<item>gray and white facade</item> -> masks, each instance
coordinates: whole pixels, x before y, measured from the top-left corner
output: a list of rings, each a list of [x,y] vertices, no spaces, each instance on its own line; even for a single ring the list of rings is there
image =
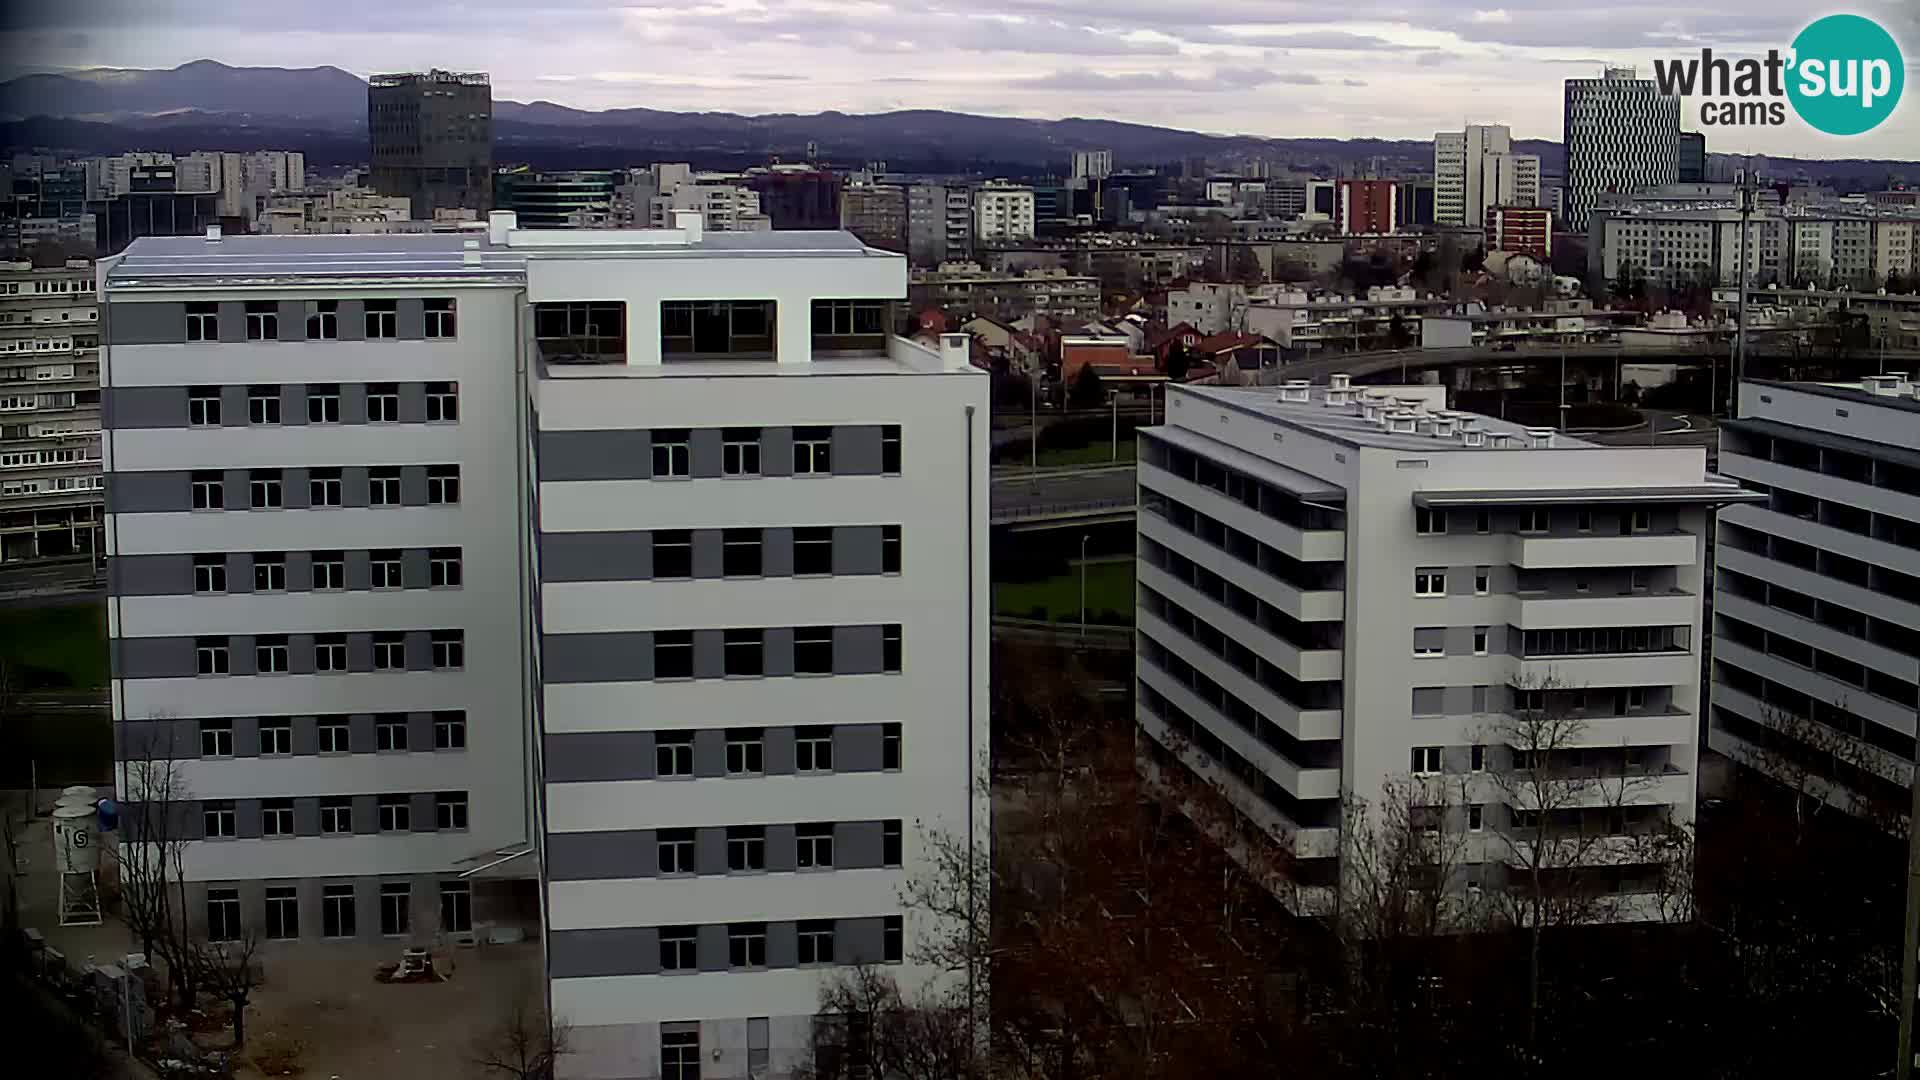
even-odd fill
[[[1300,905],[1322,911],[1339,879],[1344,799],[1378,800],[1387,781],[1442,778],[1461,793],[1469,882],[1498,889],[1513,855],[1496,837],[1511,827],[1515,806],[1488,774],[1508,768],[1515,709],[1549,710],[1573,718],[1559,755],[1585,754],[1581,767],[1635,778],[1624,818],[1578,823],[1619,833],[1657,820],[1688,821],[1694,806],[1707,513],[1739,489],[1709,480],[1701,448],[1614,448],[1445,409],[1442,387],[1356,388],[1337,375],[1330,387],[1174,388],[1163,427],[1141,430],[1138,572],[1138,715],[1153,769],[1184,768],[1218,784],[1240,810],[1292,850]],[[1616,866],[1622,895],[1638,889],[1634,866]]]
[[[434,236],[143,241],[106,271],[116,720],[129,735],[159,729],[219,752],[184,762],[197,800],[234,803],[235,834],[195,842],[187,864],[193,891],[237,889],[246,919],[265,888],[355,888],[362,936],[387,931],[385,895],[405,882],[430,895],[466,870],[507,859],[484,874],[538,874],[551,1005],[573,1034],[560,1075],[592,1078],[785,1076],[802,1060],[822,978],[848,963],[885,964],[908,989],[938,976],[909,961],[920,926],[898,893],[924,859],[923,828],[985,839],[985,793],[973,781],[986,749],[986,381],[959,343],[934,351],[888,335],[888,305],[906,293],[906,261],[837,232],[710,234],[690,220],[675,230],[526,233],[497,213],[486,239]],[[292,837],[262,836],[263,801],[290,796]],[[327,305],[355,334],[308,339],[317,305]],[[279,315],[274,335],[252,339],[249,303]],[[267,386],[278,387],[280,423],[253,423]],[[324,720],[346,717],[345,751],[326,740]],[[318,566],[339,564],[341,584],[316,592]],[[459,747],[439,737],[453,713],[466,718]],[[225,670],[201,668],[215,640],[226,641]],[[326,834],[343,799],[353,836]],[[442,811],[451,792],[465,793],[458,826]],[[263,755],[285,715],[291,744]],[[218,564],[226,593],[199,589]],[[226,510],[203,505],[217,476]],[[405,795],[409,828],[387,828]],[[194,404],[218,399],[217,424]]]
[[[1660,93],[1654,80],[1637,78],[1634,68],[1608,68],[1602,78],[1565,79],[1563,141],[1566,153],[1566,177],[1561,218],[1567,230],[1586,231],[1589,213],[1604,193],[1629,194],[1639,189],[1678,182],[1680,98]]]
[[[1920,384],[1894,374],[1855,384],[1742,382],[1737,419],[1721,421],[1720,469],[1766,499],[1721,511],[1716,543],[1711,749],[1745,765],[1809,769],[1830,801],[1848,807],[1861,798],[1881,806],[1904,807],[1915,748],[1916,709],[1920,709]]]

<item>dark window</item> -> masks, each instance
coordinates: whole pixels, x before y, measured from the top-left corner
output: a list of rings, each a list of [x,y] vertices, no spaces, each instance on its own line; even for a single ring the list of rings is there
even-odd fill
[[[186,305],[186,340],[190,342],[201,341],[210,342],[219,341],[218,320],[218,304],[214,302],[191,302]]]
[[[332,340],[338,338],[338,301],[333,300],[310,301],[306,324],[306,337],[310,340]]]
[[[249,507],[253,509],[277,509],[284,507],[284,495],[282,475],[279,469],[255,469],[249,473]]]
[[[242,938],[241,909],[238,890],[229,888],[208,889],[207,896],[207,937],[209,941],[218,942],[238,941]]]
[[[436,750],[447,750],[464,749],[466,745],[466,719],[464,711],[438,711],[433,714],[433,718]]]
[[[336,551],[318,551],[312,553],[312,588],[317,591],[338,590],[344,589],[344,553]]]
[[[381,884],[379,897],[381,933],[385,936],[400,936],[410,932],[410,920],[411,900],[409,884],[404,882],[386,882]]]
[[[697,931],[695,927],[664,927],[659,931],[660,954],[660,965],[663,970],[671,971],[692,970],[697,969]]]
[[[200,720],[201,757],[231,757],[234,753],[232,720],[227,718]]]
[[[192,473],[191,484],[192,508],[196,510],[216,510],[224,508],[224,487],[222,475],[219,471],[206,470]]]
[[[285,556],[280,553],[261,552],[253,554],[254,588],[255,592],[284,592],[287,586]]]
[[[794,654],[794,671],[798,674],[831,674],[833,670],[834,649],[832,627],[803,627],[795,629]]]
[[[822,772],[831,771],[833,767],[833,750],[832,727],[822,725],[796,728],[795,743],[795,766],[797,772]]]
[[[346,716],[332,715],[318,717],[317,722],[317,730],[319,753],[350,753],[350,723]]]
[[[654,659],[654,677],[658,679],[677,678],[691,678],[693,674],[693,636],[691,631],[656,631],[653,637]]]
[[[731,528],[723,531],[723,572],[726,577],[759,576],[762,572],[762,531],[757,528]]]
[[[369,504],[375,506],[398,506],[402,504],[401,481],[401,469],[395,465],[388,467],[373,467],[368,470],[369,496]]]
[[[354,886],[349,884],[323,886],[322,900],[323,936],[331,938],[349,938],[355,936],[356,930]]]
[[[265,894],[265,936],[271,940],[290,940],[299,938],[298,895],[296,887],[267,887]]]
[[[831,574],[833,569],[833,535],[831,527],[807,527],[794,529],[793,567],[795,575],[820,575]]]
[[[397,300],[372,299],[364,301],[364,336],[368,339],[390,339],[398,337],[397,318],[398,304]]]
[[[797,936],[798,951],[797,960],[800,965],[825,965],[834,963],[834,924],[831,920],[800,921]]]
[[[309,471],[309,502],[311,507],[339,507],[343,505],[344,494],[343,485],[343,470],[338,468],[316,468]]]
[[[399,419],[399,396],[397,383],[372,383],[367,386],[366,405],[368,421],[372,423],[397,423]]]
[[[429,555],[430,587],[439,588],[448,588],[459,587],[462,583],[462,549],[456,548],[430,548]]]
[[[188,404],[188,418],[190,426],[221,426],[221,392],[218,386],[196,386],[189,389]]]
[[[230,671],[229,643],[227,637],[202,637],[196,639],[195,651],[196,657],[196,672],[200,675],[227,675]]]
[[[660,1038],[661,1046],[662,1080],[700,1080],[700,1043],[698,1031],[669,1031],[663,1030]]]
[[[376,632],[373,636],[373,665],[376,670],[398,671],[406,669],[405,646],[405,636],[403,632]]]
[[[466,792],[443,792],[435,795],[436,827],[441,830],[464,830],[468,828],[468,797]]]
[[[464,632],[460,630],[434,630],[430,635],[432,663],[434,670],[464,670]]]
[[[882,472],[886,474],[899,474],[902,470],[902,444],[901,427],[897,425],[884,425],[882,429]]]
[[[883,963],[902,963],[904,958],[904,928],[902,915],[884,916],[883,927]]]
[[[731,629],[723,632],[723,670],[727,676],[759,676],[764,674],[764,633],[758,629]]]
[[[765,829],[761,826],[732,826],[727,829],[726,841],[728,869],[737,872],[755,872],[765,870]]]
[[[308,420],[309,424],[336,424],[341,422],[340,397],[340,389],[339,384],[308,384],[307,389],[307,400]]]
[[[727,733],[727,772],[731,775],[755,775],[763,772],[764,736],[763,730],[758,728],[730,729]]]
[[[254,386],[248,388],[248,423],[252,425],[278,425],[282,423],[282,403],[280,391],[277,386]]]
[[[427,500],[428,504],[445,505],[459,504],[460,500],[460,469],[458,465],[429,465],[427,469]]]
[[[428,298],[423,301],[424,311],[425,337],[430,339],[441,338],[450,339],[456,337],[456,316],[455,301],[450,298]]]
[[[405,832],[411,830],[411,803],[409,795],[400,794],[378,796],[378,829],[383,832]]]
[[[729,965],[735,968],[758,968],[766,966],[766,927],[764,923],[746,923],[729,925]]]
[[[833,840],[834,828],[830,823],[800,825],[796,827],[797,866],[802,869],[818,869],[831,868],[834,864]]]
[[[882,768],[888,770],[899,770],[902,766],[902,725],[898,723],[884,723],[882,734]]]
[[[883,627],[882,641],[883,645],[883,670],[888,673],[899,673],[902,669],[902,626],[898,624],[888,624]]]
[[[652,574],[656,579],[687,578],[692,577],[692,549],[691,532],[687,530],[656,530],[651,534],[653,563]]]
[[[193,556],[194,568],[194,592],[199,593],[223,593],[227,591],[226,556],[219,554],[203,554]]]
[[[407,717],[403,713],[383,713],[377,714],[375,722],[376,751],[405,751],[409,749]]]
[[[761,471],[761,431],[757,428],[724,428],[722,471],[725,476],[758,476]]]
[[[896,819],[883,822],[883,864],[890,867],[897,867],[902,864],[903,852],[903,829],[902,822]]]
[[[822,426],[795,428],[794,433],[793,452],[794,456],[793,471],[795,475],[829,474],[831,470],[831,428]]]
[[[256,674],[284,674],[290,671],[290,649],[287,635],[257,636],[255,646],[255,656]]]
[[[428,422],[456,422],[459,417],[457,382],[428,382],[426,386],[426,418]]]
[[[259,753],[264,756],[290,755],[291,751],[292,721],[286,717],[269,717],[260,719],[258,727]]]
[[[682,875],[695,873],[695,841],[693,829],[662,829],[657,832],[658,872],[662,875]]]
[[[689,777],[693,775],[693,758],[694,740],[691,732],[663,733],[656,736],[656,775],[660,777]]]
[[[466,933],[472,930],[471,886],[463,881],[444,881],[439,884],[440,900],[440,931],[454,933]]]
[[[651,436],[652,456],[652,474],[654,478],[682,478],[690,476],[690,432],[685,429],[659,429],[653,431]]]
[[[902,551],[901,525],[883,525],[882,530],[882,573],[901,573]]]
[[[339,835],[350,834],[352,830],[352,800],[348,797],[328,797],[320,800],[320,831],[324,834]]]

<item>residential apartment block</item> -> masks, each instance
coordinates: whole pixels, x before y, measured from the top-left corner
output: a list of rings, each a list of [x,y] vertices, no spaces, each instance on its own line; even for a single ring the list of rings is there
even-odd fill
[[[788,1076],[806,1054],[820,981],[845,964],[883,964],[911,989],[938,974],[909,960],[927,925],[901,905],[900,887],[926,863],[920,828],[985,840],[986,797],[973,780],[986,746],[986,378],[969,365],[963,338],[932,350],[888,335],[883,310],[906,292],[906,261],[837,232],[707,233],[690,213],[675,230],[529,231],[496,211],[485,235],[146,239],[104,266],[114,718],[123,760],[169,745],[188,789],[188,907],[218,937],[259,926],[269,938],[434,940],[516,926],[542,930],[553,1013],[573,1030],[561,1077]]]
[[[1809,770],[1822,784],[1821,794],[1842,807],[1860,799],[1895,812],[1905,809],[1915,747],[1916,706],[1920,706],[1920,383],[1892,374],[1853,384],[1742,382],[1737,418],[1721,422],[1720,471],[1758,492],[1764,501],[1721,511],[1716,542],[1711,748],[1751,767]]]
[[[54,268],[34,268],[29,261],[0,265],[0,563],[46,558],[105,555],[100,532],[102,518],[99,365],[99,330],[93,266],[80,258]]]
[[[1073,318],[1097,318],[1102,310],[1100,280],[1090,275],[1078,275],[1059,270],[1034,270],[1024,273],[986,271],[973,262],[944,263],[936,270],[913,272],[910,299],[916,310],[930,306],[1009,321],[1034,313]]]
[[[1493,892],[1507,883],[1533,812],[1491,777],[1520,767],[1515,754],[1546,753],[1536,767],[1581,769],[1614,782],[1620,799],[1563,806],[1552,826],[1620,839],[1692,818],[1699,721],[1706,525],[1713,506],[1747,496],[1707,476],[1703,448],[1613,448],[1446,409],[1442,387],[1355,387],[1339,375],[1325,388],[1294,382],[1275,389],[1171,387],[1165,426],[1141,430],[1138,554],[1138,719],[1151,769],[1187,769],[1218,783],[1241,812],[1294,852],[1299,903],[1328,903],[1338,882],[1343,798],[1378,801],[1388,780],[1457,783],[1447,826],[1465,836],[1465,884]],[[1616,857],[1597,880],[1629,916],[1651,886],[1646,866]],[[1563,717],[1564,740],[1550,747],[1520,747],[1510,718],[1525,711]]]
[[[1540,203],[1540,173],[1538,156],[1514,153],[1510,128],[1505,125],[1468,125],[1460,132],[1440,132],[1434,138],[1433,222],[1443,225],[1478,226],[1485,224],[1488,208],[1500,206],[1534,207]]]
[[[1035,194],[1032,188],[994,180],[974,190],[973,240],[978,243],[989,244],[1030,239],[1034,236],[1036,215]]]

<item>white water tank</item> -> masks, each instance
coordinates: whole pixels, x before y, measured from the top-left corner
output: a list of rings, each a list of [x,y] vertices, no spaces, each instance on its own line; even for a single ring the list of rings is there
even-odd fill
[[[96,810],[90,806],[61,806],[56,808],[52,816],[56,868],[61,873],[89,873],[97,869],[99,856],[99,838],[96,827]]]

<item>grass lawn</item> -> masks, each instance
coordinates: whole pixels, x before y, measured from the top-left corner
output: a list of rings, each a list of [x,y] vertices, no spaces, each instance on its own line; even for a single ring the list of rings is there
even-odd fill
[[[0,656],[6,657],[14,671],[16,691],[106,687],[108,680],[105,607],[100,602],[70,605],[0,610]]]
[[[6,716],[0,723],[0,787],[25,788],[37,772],[37,781],[42,790],[80,783],[100,784],[111,780],[113,758],[111,725],[106,710],[74,710],[55,713],[29,713]]]
[[[1077,566],[1068,574],[1033,582],[996,583],[992,589],[995,614],[1026,618],[1033,617],[1035,608],[1043,610],[1045,619],[1058,622],[1077,622],[1080,616],[1080,572]],[[1133,559],[1093,563],[1086,567],[1086,600],[1089,621],[1132,623],[1135,598]],[[1117,617],[1101,618],[1102,612],[1113,612]]]
[[[1101,441],[1086,447],[1041,449],[1038,455],[1039,467],[1079,465],[1096,465],[1113,463],[1112,447],[1109,441]],[[1135,457],[1136,440],[1130,437],[1121,439],[1119,447],[1119,462],[1132,462]],[[1010,465],[1025,465],[1031,459],[1023,452],[1004,462]]]

